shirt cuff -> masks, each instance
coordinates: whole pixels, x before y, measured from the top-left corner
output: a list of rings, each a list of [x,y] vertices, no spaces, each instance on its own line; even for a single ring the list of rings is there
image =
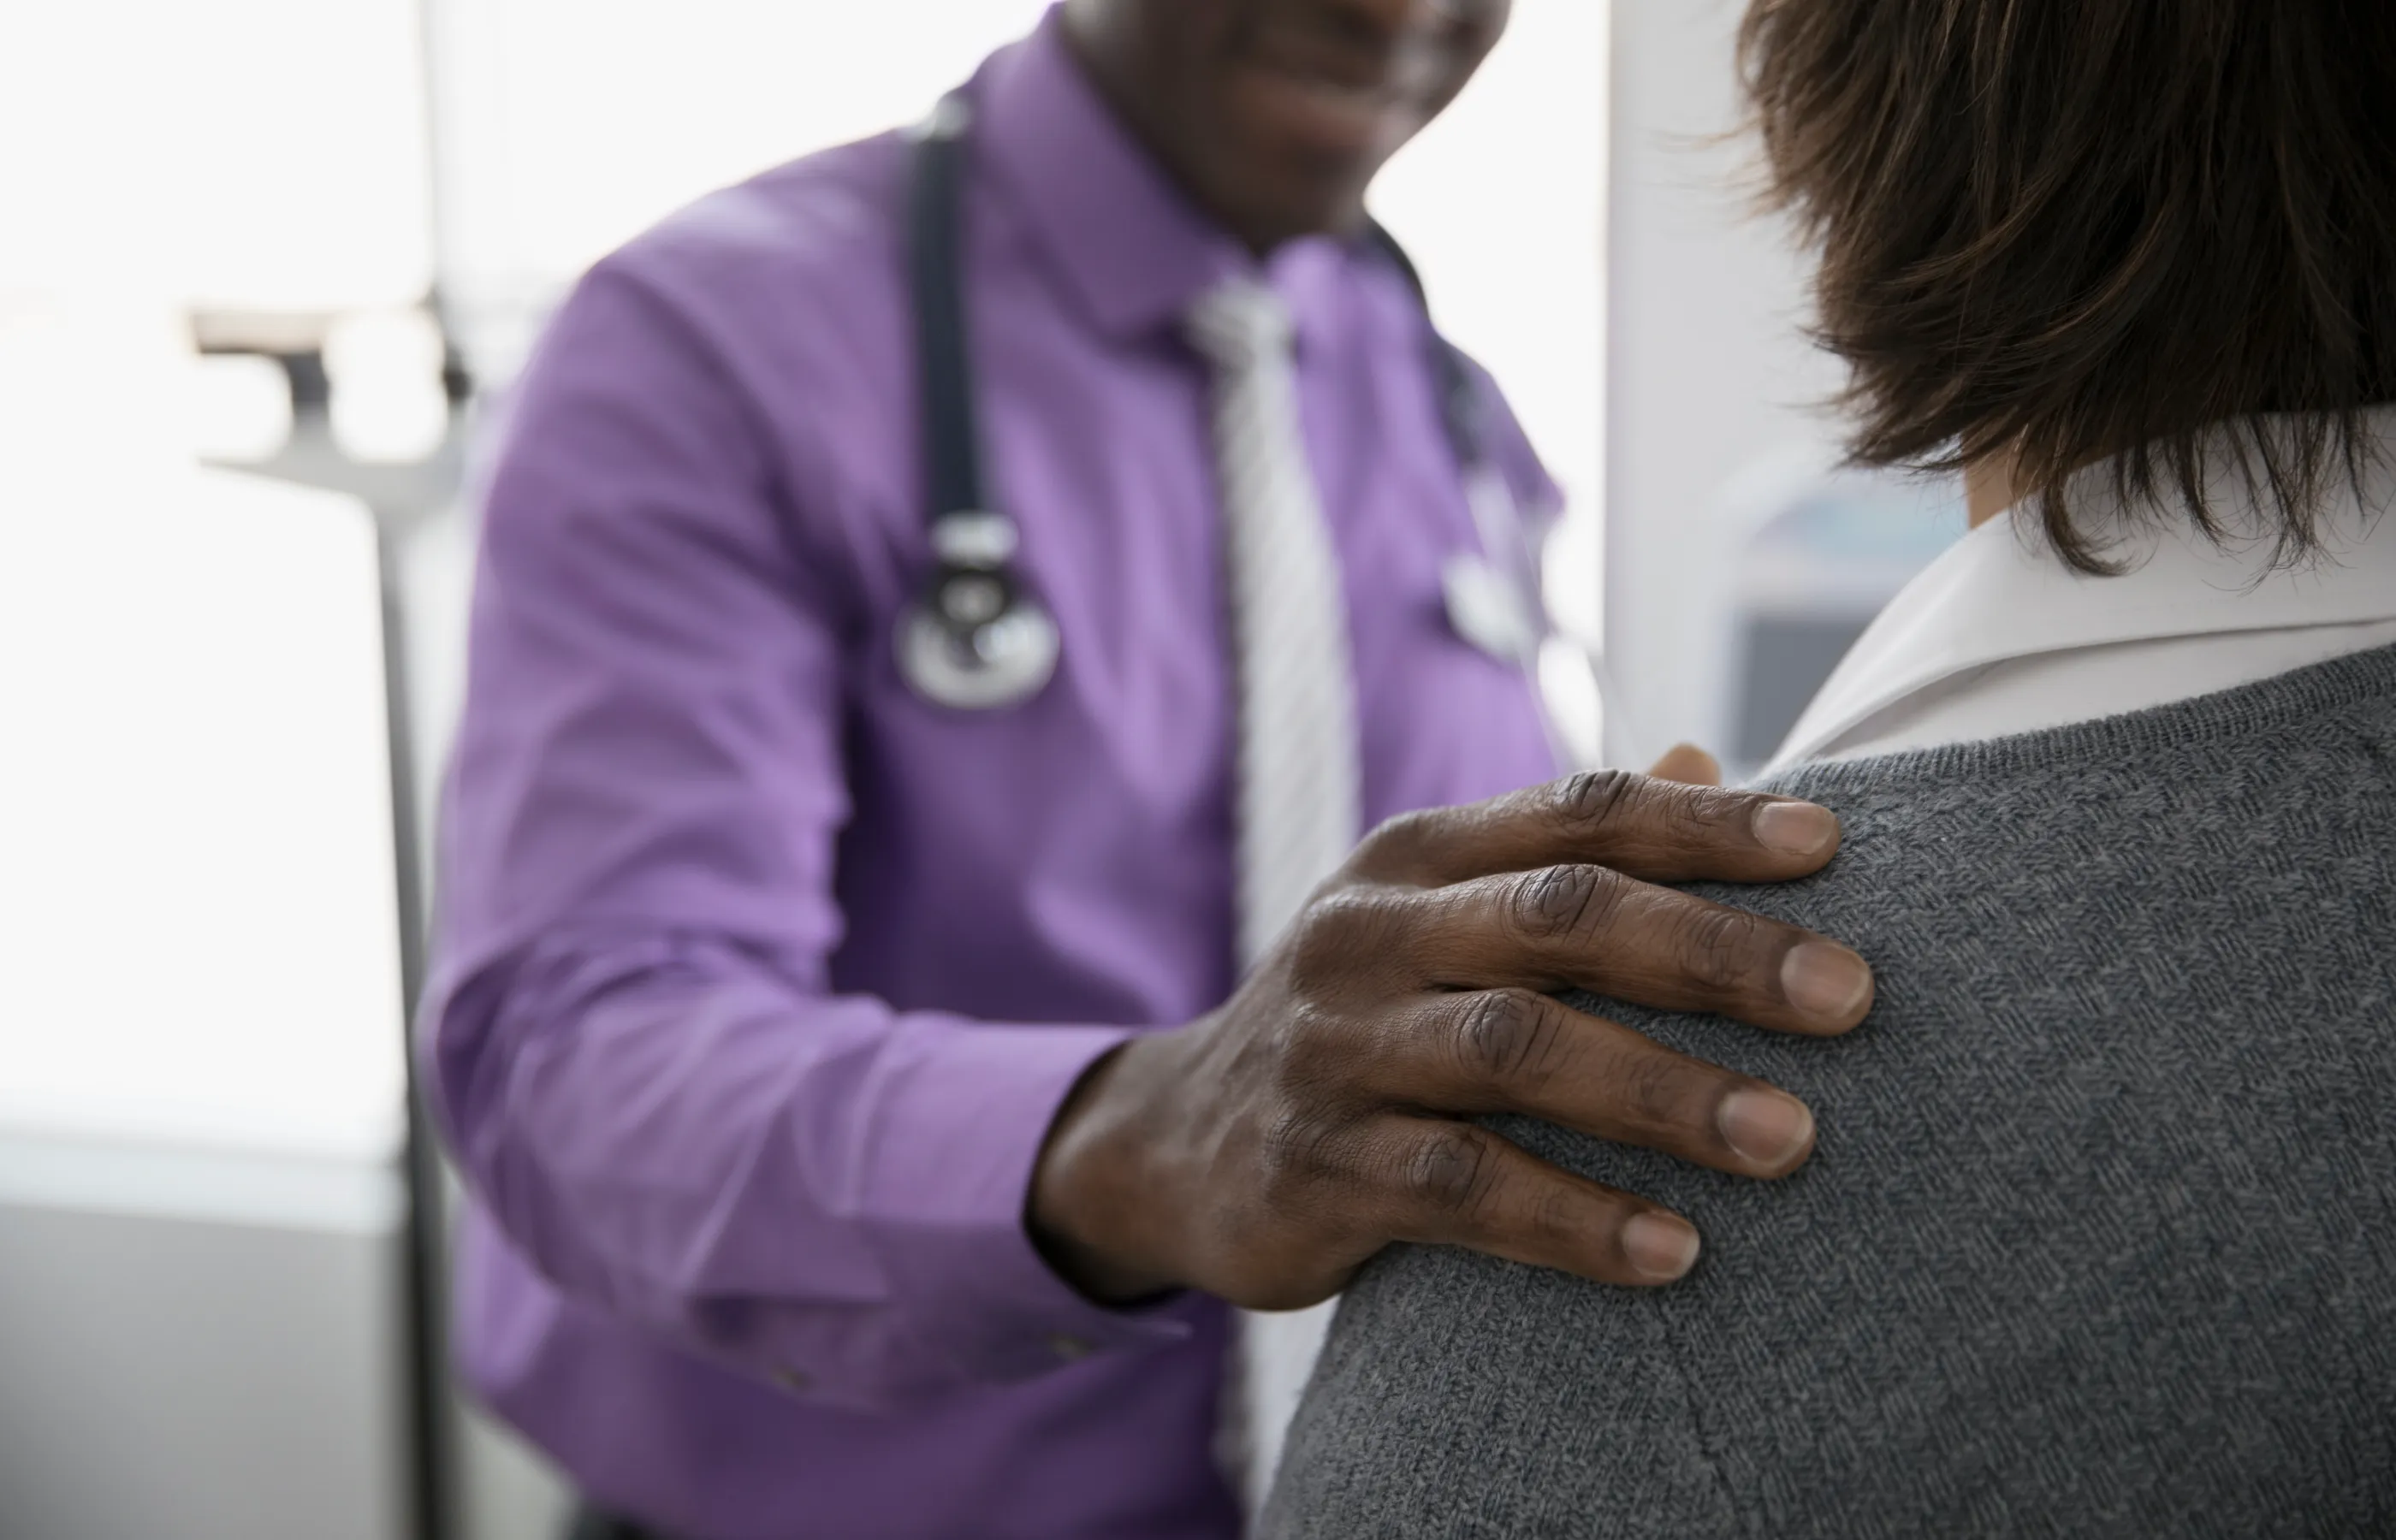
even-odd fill
[[[873,1187],[861,1206],[903,1308],[932,1350],[969,1381],[1008,1381],[1035,1376],[1099,1351],[1157,1346],[1188,1337],[1191,1323],[1154,1307],[1120,1310],[1095,1304],[1057,1275],[1033,1247],[1024,1223],[1034,1166],[1058,1109],[1096,1059],[1138,1034],[1126,1028],[994,1025],[925,1014],[902,1017],[876,1120],[876,1149],[866,1164]]]

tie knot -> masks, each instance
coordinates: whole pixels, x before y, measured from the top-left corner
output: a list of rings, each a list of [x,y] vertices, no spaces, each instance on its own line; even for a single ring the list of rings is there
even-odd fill
[[[1272,289],[1245,277],[1225,280],[1194,301],[1186,315],[1187,335],[1194,347],[1220,368],[1244,370],[1273,358],[1288,355],[1295,329],[1286,304]]]

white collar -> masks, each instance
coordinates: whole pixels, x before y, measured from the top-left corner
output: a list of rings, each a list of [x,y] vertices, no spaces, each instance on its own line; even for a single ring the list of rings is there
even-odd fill
[[[2396,513],[2379,516],[2396,498],[2396,473],[2384,458],[2367,466],[2361,489],[2335,481],[2322,509],[2328,551],[2321,559],[2296,568],[2267,572],[2269,542],[2218,549],[2177,518],[2160,532],[2125,537],[2107,553],[2134,564],[2119,577],[2093,577],[2070,570],[2010,515],[1991,520],[1964,536],[1903,589],[1878,616],[1811,702],[1773,760],[1771,772],[1816,756],[1856,726],[1910,696],[1977,669],[2006,660],[2120,643],[2396,619]],[[2379,445],[2395,445],[2396,413],[2383,408],[2366,419]],[[2078,501],[2101,520],[2111,504],[2082,489]]]

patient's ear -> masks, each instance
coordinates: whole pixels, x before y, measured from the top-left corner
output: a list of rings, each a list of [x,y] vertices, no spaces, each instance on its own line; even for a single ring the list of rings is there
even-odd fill
[[[1710,753],[1691,744],[1682,743],[1668,750],[1647,773],[1654,778],[1684,784],[1705,786],[1721,786],[1723,777],[1720,764]]]

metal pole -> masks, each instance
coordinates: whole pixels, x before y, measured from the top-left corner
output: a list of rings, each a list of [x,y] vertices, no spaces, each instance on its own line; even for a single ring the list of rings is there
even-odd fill
[[[402,543],[430,509],[375,509],[403,979],[406,1112],[404,1156],[407,1200],[404,1272],[406,1375],[412,1531],[417,1540],[461,1540],[465,1533],[459,1418],[448,1370],[448,1268],[446,1179],[414,1038],[426,966],[427,871],[419,824]],[[438,0],[417,0],[428,220],[432,238],[432,283],[426,299],[443,340],[443,384],[450,418],[443,447],[454,473],[472,380],[459,346],[458,316],[445,280],[451,276],[455,223],[447,207],[450,141],[439,85],[445,43]]]
[[[407,1208],[404,1233],[403,1316],[410,1533],[420,1540],[455,1540],[461,1533],[458,1428],[446,1368],[446,1268],[445,1173],[412,1037],[425,971],[425,888],[419,827],[406,628],[397,530],[379,511],[375,513],[403,993],[406,1111],[403,1158]]]

